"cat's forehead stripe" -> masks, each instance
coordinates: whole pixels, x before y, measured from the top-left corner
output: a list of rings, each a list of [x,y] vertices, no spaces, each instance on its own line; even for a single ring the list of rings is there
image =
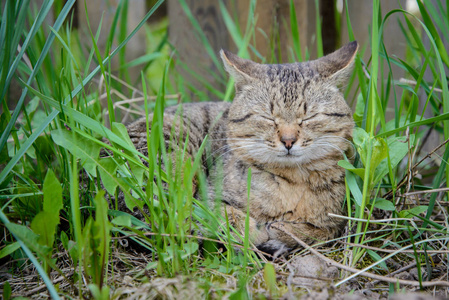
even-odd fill
[[[306,63],[295,63],[291,64],[278,65],[280,64],[267,65],[266,74],[268,79],[272,86],[273,90],[278,90],[282,98],[283,99],[276,99],[281,101],[288,107],[295,104],[298,104],[298,100],[305,99],[306,91],[316,74],[314,70]],[[270,103],[272,112],[273,105]],[[273,98],[272,101],[276,101]]]
[[[273,65],[268,65],[267,74],[270,81],[287,82],[300,82],[305,80],[303,72],[304,72],[304,68],[298,63],[296,64],[291,64],[281,65],[277,64]]]

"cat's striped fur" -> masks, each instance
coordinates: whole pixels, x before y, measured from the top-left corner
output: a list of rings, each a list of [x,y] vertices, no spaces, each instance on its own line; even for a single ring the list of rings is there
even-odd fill
[[[164,111],[164,134],[167,146],[176,149],[179,140],[183,146],[183,137],[169,139],[174,127],[175,137],[180,121],[189,133],[188,152],[193,156],[199,148],[205,136],[209,135],[209,152],[203,156],[213,156],[212,164],[204,163],[204,168],[212,187],[218,179],[222,184],[222,202],[233,225],[243,232],[247,205],[247,177],[248,167],[252,169],[251,194],[249,204],[251,241],[262,250],[272,252],[284,249],[294,249],[298,245],[292,238],[269,226],[274,222],[279,222],[289,231],[309,243],[318,240],[326,240],[337,236],[344,225],[343,220],[328,216],[328,213],[341,214],[345,192],[344,170],[337,165],[343,154],[351,151],[351,138],[353,126],[351,111],[338,88],[348,79],[358,46],[357,42],[352,42],[333,53],[317,60],[301,63],[277,65],[264,65],[240,58],[226,51],[220,52],[226,69],[236,80],[236,95],[233,103],[215,102],[183,104],[182,109],[173,106]],[[128,126],[128,132],[135,146],[146,154],[146,139],[145,118]],[[222,162],[223,176],[217,170],[217,161]],[[211,191],[210,200],[215,198]]]

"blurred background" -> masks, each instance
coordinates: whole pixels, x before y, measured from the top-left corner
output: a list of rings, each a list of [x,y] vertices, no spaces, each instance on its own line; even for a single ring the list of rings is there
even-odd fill
[[[361,56],[366,63],[372,54],[364,49],[370,49],[370,26],[373,7],[372,1],[345,0],[258,0],[253,8],[252,1],[218,0],[167,0],[158,8],[145,27],[137,32],[127,44],[120,57],[116,56],[112,62],[112,71],[124,80],[140,85],[140,72],[144,72],[154,93],[158,90],[162,76],[164,64],[169,56],[173,57],[177,75],[172,80],[173,90],[181,93],[186,101],[223,101],[223,94],[217,91],[226,91],[226,76],[218,58],[218,51],[223,48],[259,62],[274,63],[308,60],[330,53],[349,41],[348,28],[352,28],[353,38],[359,42]],[[98,34],[97,45],[101,53],[113,49],[125,36],[131,32],[156,2],[155,0],[137,0],[125,1],[125,8],[118,16],[117,11],[122,1],[115,0],[76,1],[72,9],[70,28],[77,36],[86,57],[93,46],[89,28]],[[386,53],[407,60],[407,45],[403,15],[397,14],[386,22],[383,32],[383,39]],[[397,1],[381,0],[382,14],[397,9],[404,9],[412,14],[419,15],[419,10],[415,0],[403,0]],[[14,108],[15,99],[19,98],[22,91],[20,84],[13,80],[9,91],[10,109]],[[46,19],[47,30],[66,2],[61,0],[56,2]],[[391,64],[393,80],[404,80],[404,70],[395,64]],[[354,90],[347,94],[351,106],[355,108],[357,94]],[[31,6],[36,12],[45,0],[36,0]],[[430,45],[427,34],[423,34],[423,43],[428,49]],[[437,139],[427,147],[433,147],[437,142],[438,136],[429,136],[430,140]],[[425,79],[432,77],[431,71],[426,71]],[[110,46],[110,41],[115,29],[117,31]],[[125,124],[136,117],[122,120]],[[388,103],[394,103],[391,93]],[[395,85],[396,92],[401,92],[400,87]],[[436,8],[438,0],[431,0]],[[242,40],[249,35],[250,41]],[[383,67],[387,69],[387,64],[384,60]],[[225,100],[230,100],[227,92]],[[425,101],[420,102],[420,110]]]
[[[244,29],[251,14],[249,10],[254,9],[254,20],[256,31],[251,41],[255,54],[251,58],[257,61],[268,60],[268,62],[287,62],[292,60],[291,51],[293,44],[291,25],[290,0],[259,0],[253,9],[250,5],[250,1],[182,0],[166,0],[147,22],[154,28],[168,27],[168,39],[170,44],[177,51],[177,57],[192,71],[200,75],[216,88],[220,88],[220,80],[209,75],[210,71],[221,73],[198,36],[198,28],[202,30],[215,54],[222,48],[238,53],[238,48],[226,23],[223,12],[223,6],[231,18],[238,21],[234,25]],[[313,59],[317,57],[317,42],[321,44],[323,54],[330,53],[349,41],[347,19],[351,21],[354,37],[363,49],[368,46],[372,11],[372,1],[347,0],[347,13],[344,0],[293,0],[303,59]],[[80,31],[81,42],[88,51],[91,47],[91,39],[88,25],[94,31],[100,27],[99,37],[97,44],[102,53],[106,49],[109,35],[120,0],[91,0],[89,1],[79,1],[73,6],[72,29]],[[155,0],[132,0],[128,2],[126,15],[120,18],[119,23],[126,22],[126,33],[130,33],[149,10],[156,2]],[[397,55],[404,55],[406,50],[406,41],[398,22],[390,19],[384,31],[384,42],[388,52]],[[152,45],[148,45],[147,33],[141,29],[126,45],[126,60],[131,61],[144,55]],[[418,12],[415,0],[403,0],[397,1],[381,0],[382,11],[387,12],[401,7],[412,13]],[[66,1],[55,1],[54,10],[47,15],[47,24],[51,25]],[[137,79],[143,66],[137,66],[129,73],[133,79]],[[204,83],[194,80],[195,76],[191,76],[192,83],[199,91]],[[38,10],[44,0],[35,0],[34,10]],[[212,93],[205,91],[206,95],[215,100],[220,100]],[[320,41],[317,40],[317,29],[321,34]],[[368,59],[371,53],[365,53],[364,57]],[[185,67],[179,71],[186,75]],[[193,95],[195,101],[200,95]],[[87,22],[86,11],[89,17],[89,22]],[[191,23],[194,17],[196,24]],[[121,29],[124,24],[118,24]],[[5,0],[1,0],[4,7]]]

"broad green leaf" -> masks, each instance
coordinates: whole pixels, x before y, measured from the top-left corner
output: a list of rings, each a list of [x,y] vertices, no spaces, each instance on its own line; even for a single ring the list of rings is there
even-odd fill
[[[76,265],[78,261],[78,247],[76,243],[74,241],[70,240],[69,239],[68,245],[68,249],[67,249],[72,260]]]
[[[263,276],[267,287],[269,291],[272,296],[277,293],[277,284],[276,273],[273,264],[269,263],[266,263],[264,267],[264,269]]]
[[[63,231],[61,231],[60,238],[62,244],[65,250],[68,250],[69,240],[67,234]]]
[[[27,227],[26,226],[13,223],[9,223],[6,225],[9,230],[29,248],[37,253],[41,257],[45,257],[51,250],[51,248],[42,245],[38,243],[39,236]]]
[[[32,120],[34,113],[38,107],[39,103],[40,103],[40,99],[37,97],[33,97],[26,106],[26,111],[29,116],[30,120],[31,118]]]
[[[370,146],[368,142],[369,142],[370,138],[368,133],[363,129],[358,127],[355,127],[353,131],[353,141],[355,145],[360,156],[360,158],[364,166],[366,167],[366,163],[367,155],[368,155],[367,148]]]
[[[53,214],[53,218],[58,220],[57,225],[59,222],[59,211],[63,208],[62,195],[62,188],[58,180],[55,175],[51,169],[49,169],[46,176],[44,180],[43,188],[44,200],[43,206],[43,210],[51,214]]]
[[[109,210],[108,214],[114,217],[126,216],[130,217],[131,223],[136,229],[141,229],[143,228],[149,230],[150,228],[147,223],[143,222],[135,217],[125,212],[121,211],[113,210]]]
[[[395,168],[404,157],[405,157],[409,150],[409,143],[406,141],[406,137],[393,137],[388,140],[388,149],[390,157],[391,169]],[[379,181],[389,172],[388,159],[384,159],[379,165],[375,171],[373,182],[377,183]],[[409,139],[410,139],[410,145],[414,145],[414,135],[410,135]]]
[[[16,250],[20,248],[20,244],[17,242],[15,242],[6,246],[0,250],[0,259],[11,254],[16,251]]]
[[[388,146],[386,141],[382,138],[374,138],[373,144],[372,154],[370,163],[370,167],[371,177],[373,181],[373,185],[375,182],[376,184],[378,179],[374,176],[378,167],[383,160],[387,158],[388,154]]]
[[[89,284],[88,287],[92,294],[94,299],[99,300],[106,300],[110,299],[109,292],[110,294],[110,289],[107,285],[103,285],[101,289],[101,291],[98,286],[94,284]]]
[[[95,167],[98,167],[101,179],[106,190],[110,194],[114,194],[118,185],[127,197],[132,197],[129,192],[129,185],[124,184],[116,175],[116,173],[118,166],[113,157],[99,158],[99,153],[101,146],[81,135],[77,135],[76,142],[74,139],[71,132],[64,130],[55,130],[51,132],[52,137],[57,144],[65,148],[75,156],[83,161],[86,171],[93,175],[96,175],[96,171]],[[86,169],[86,165],[89,165],[88,169]]]
[[[39,235],[38,242],[42,245],[53,248],[54,238],[56,232],[56,228],[59,223],[59,211],[63,208],[62,193],[62,188],[58,180],[52,170],[49,169],[45,178],[43,186],[44,201],[43,206],[43,211],[39,212],[34,218],[31,224],[31,227],[34,232]]]
[[[407,210],[403,210],[399,212],[399,216],[402,218],[411,218],[418,215],[423,212],[427,211],[428,207],[429,206],[417,206]]]
[[[122,226],[131,227],[131,216],[129,215],[122,215],[115,218],[111,221],[111,223],[117,226]]]
[[[99,167],[99,173],[104,187],[109,194],[113,195],[118,185],[118,180],[116,176],[115,175],[118,167],[116,163],[112,157],[108,157],[106,158],[102,158],[98,160],[98,162],[101,167],[100,169]]]
[[[53,213],[45,211],[40,211],[34,218],[31,223],[31,228],[33,232],[39,235],[38,242],[41,245],[48,246],[46,247],[52,248],[54,241],[54,236],[56,228],[59,222],[59,215],[57,220],[55,219]]]
[[[127,207],[130,211],[134,211],[135,206],[136,207],[140,207],[138,208],[142,209],[144,204],[145,204],[144,201],[138,199],[131,195],[130,190],[131,192],[131,188],[129,187],[126,191],[128,192],[124,194],[124,197],[125,203]]]
[[[355,144],[360,146],[361,145],[365,142],[365,140],[369,138],[369,134],[363,129],[359,127],[355,127],[353,131],[353,140]]]
[[[95,234],[94,238],[98,239],[99,243],[97,249],[102,257],[107,257],[108,253],[110,238],[111,238],[109,233],[112,226],[109,222],[108,217],[108,204],[104,197],[104,191],[100,191],[94,199],[95,209],[95,215],[94,230]]]
[[[95,177],[96,177],[96,165],[95,161],[98,159],[101,148],[99,145],[81,136],[77,135],[76,140],[74,140],[73,133],[69,131],[65,130],[54,130],[50,133],[55,143],[67,149],[74,155],[81,160],[81,164],[88,173]]]
[[[189,256],[197,252],[199,248],[199,244],[196,242],[192,240],[190,240],[183,245],[183,249],[184,249],[186,254]]]
[[[368,133],[364,129],[356,127],[353,132],[353,140],[359,154],[362,162],[366,169],[369,167],[370,173],[369,175],[370,185],[373,185],[378,181],[374,180],[374,176],[376,169],[381,162],[383,160],[387,157],[388,153],[388,148],[387,144],[383,138],[370,137]],[[369,151],[371,151],[371,155],[369,163],[368,161],[367,163]],[[368,179],[363,176],[363,180]],[[361,171],[359,170],[356,172],[361,173]]]
[[[339,166],[356,174],[363,179],[364,177],[365,169],[363,168],[356,168],[349,162],[345,160],[340,160],[338,163]]]
[[[385,199],[383,199],[379,198],[375,200],[374,205],[377,208],[388,211],[393,211],[395,210],[395,206],[392,202]]]

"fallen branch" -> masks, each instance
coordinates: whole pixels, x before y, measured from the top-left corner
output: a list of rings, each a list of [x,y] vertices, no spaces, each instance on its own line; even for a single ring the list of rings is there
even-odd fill
[[[415,86],[417,85],[417,82],[413,80],[411,80],[404,78],[400,78],[399,81],[401,83],[407,84]],[[443,91],[442,89],[438,88],[434,88],[434,91],[442,93]]]
[[[398,283],[402,285],[408,285],[420,287],[420,286],[425,287],[442,286],[449,287],[449,281],[424,281],[422,282],[392,278],[371,273],[347,266],[337,262],[327,257],[320,253],[315,249],[304,242],[287,230],[280,224],[273,224],[271,227],[283,232],[288,235],[292,238],[300,245],[315,255],[322,260],[332,265],[344,270],[354,273],[353,277],[360,275],[370,278],[386,282],[393,283]],[[336,287],[345,281],[341,281],[333,286]],[[351,276],[345,279],[348,280]]]
[[[401,195],[397,196],[400,197],[405,197],[413,195],[424,194],[430,193],[443,192],[449,191],[449,188],[445,187],[447,188],[440,188],[428,190],[417,191],[405,193]]]

